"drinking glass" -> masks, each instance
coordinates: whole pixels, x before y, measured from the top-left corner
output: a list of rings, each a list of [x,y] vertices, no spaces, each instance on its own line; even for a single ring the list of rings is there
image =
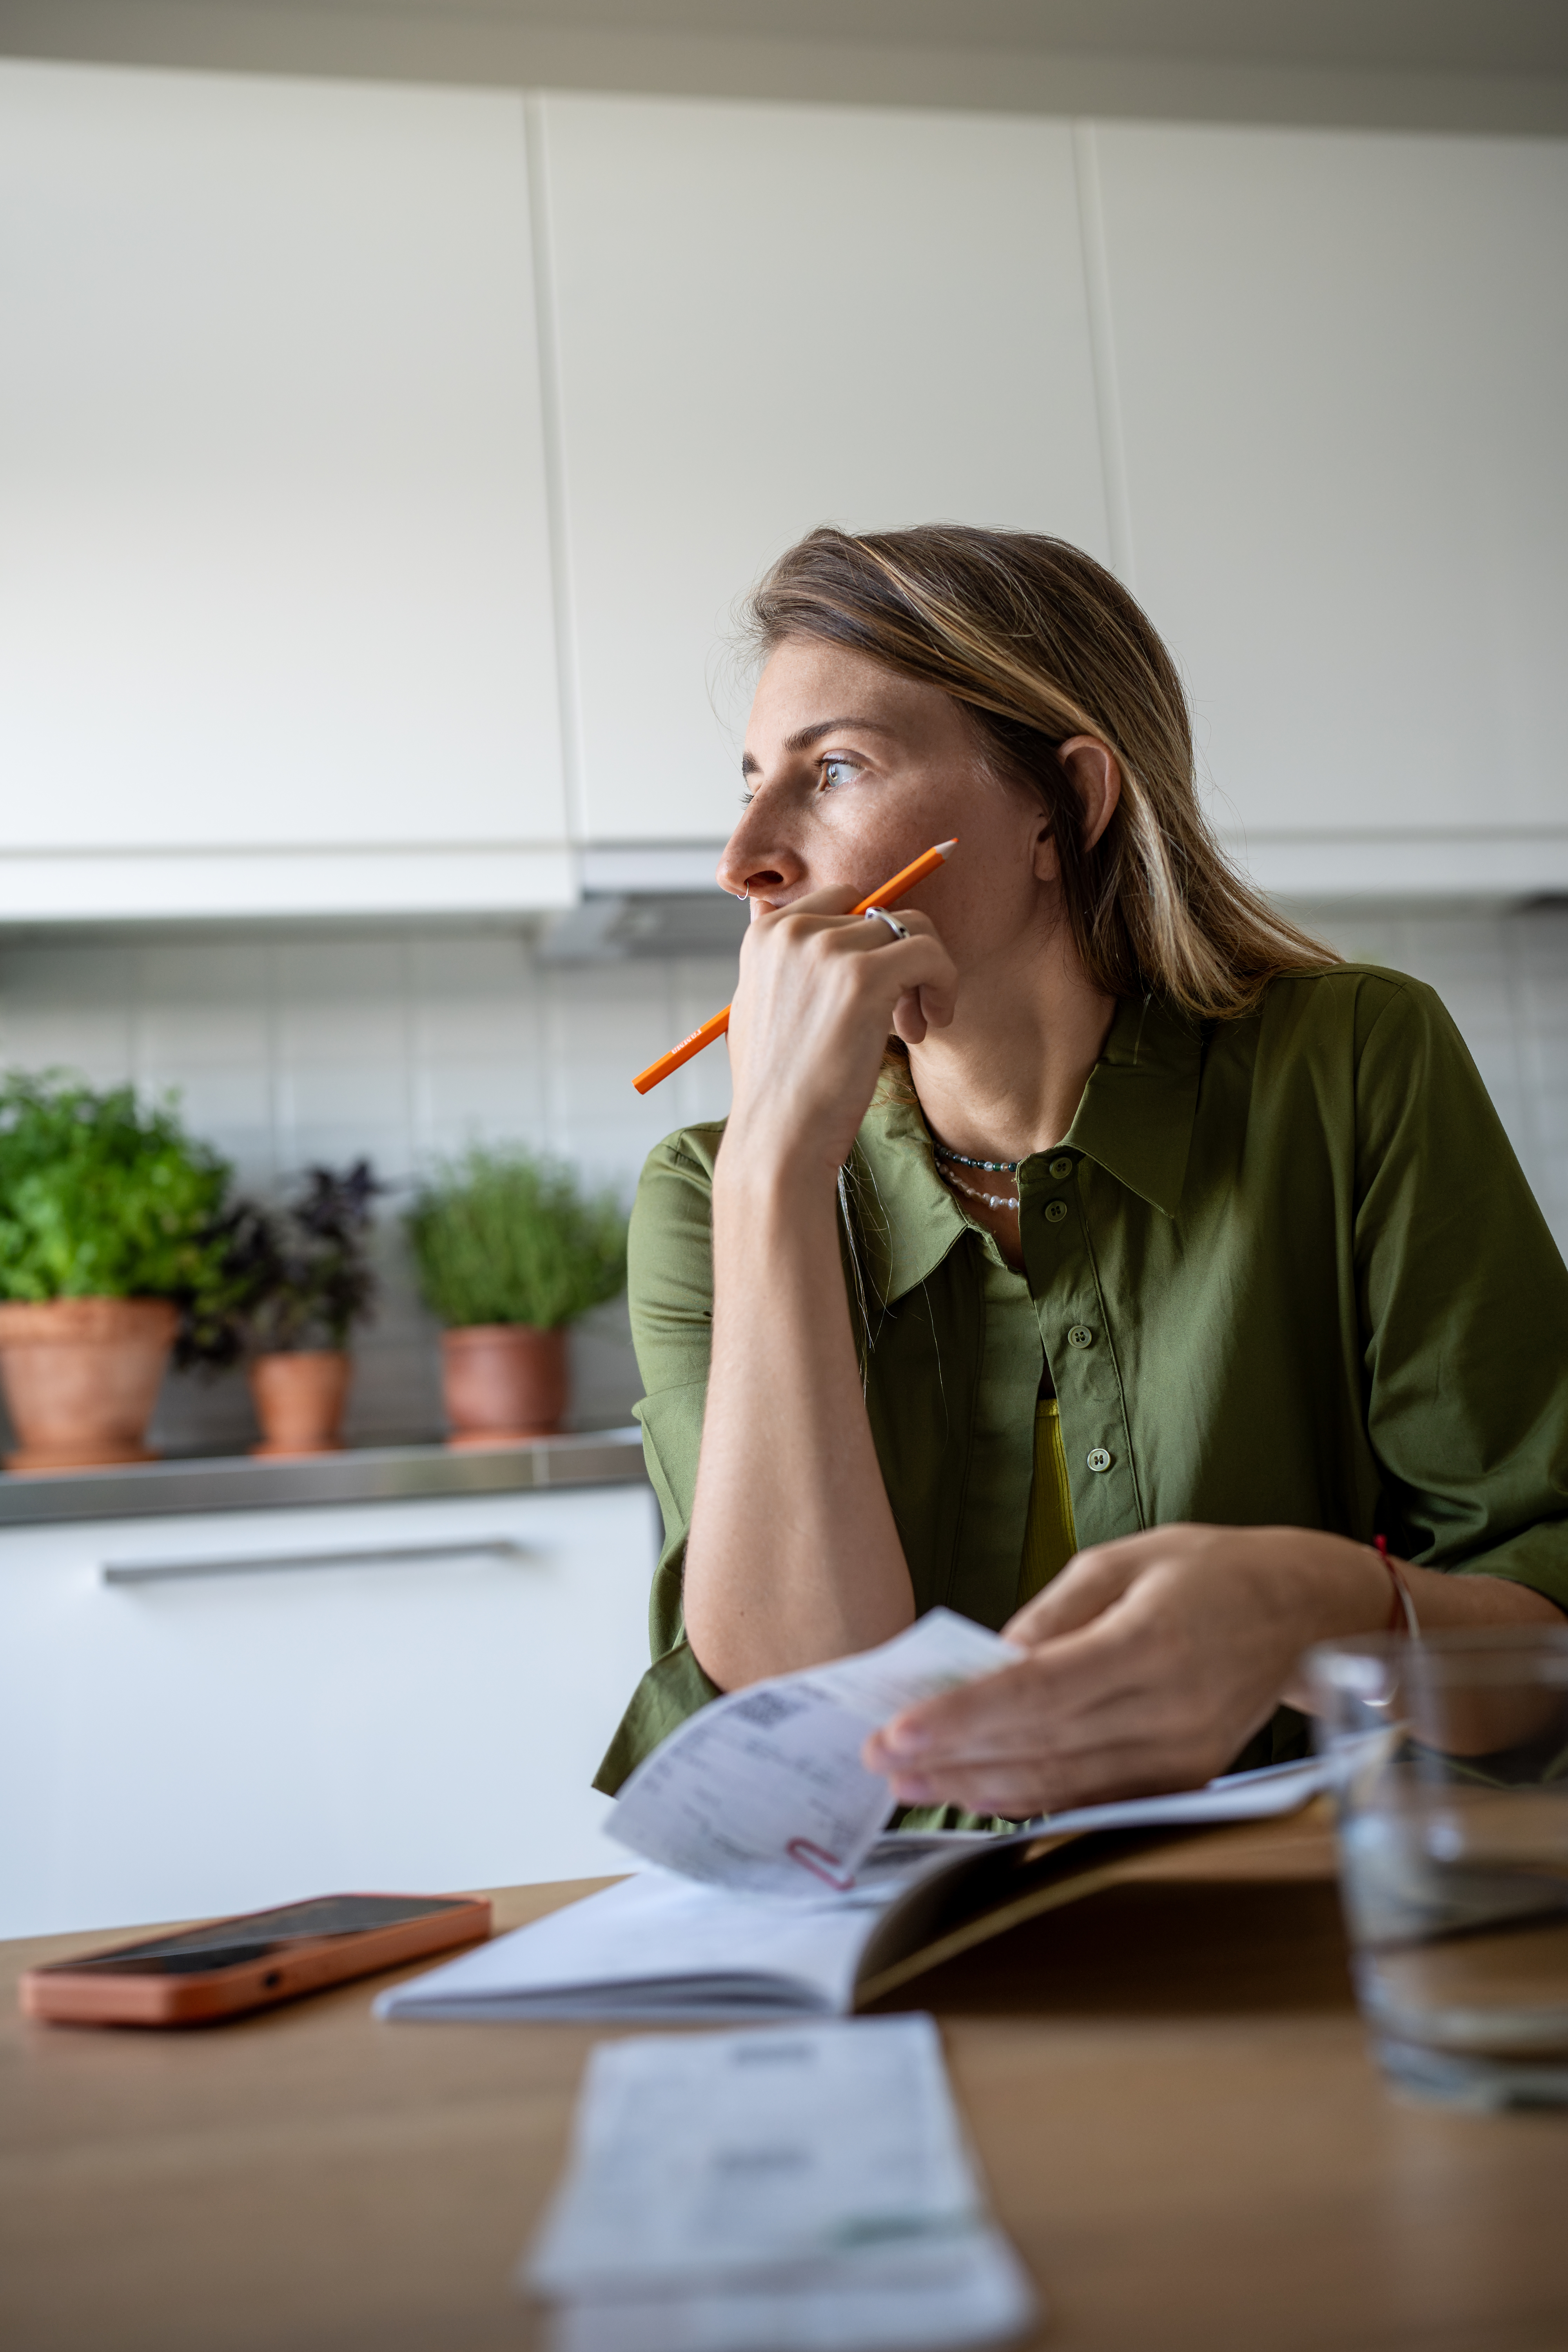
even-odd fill
[[[1381,2063],[1395,2084],[1417,2095],[1478,2110],[1568,2103],[1568,1628],[1360,1638],[1322,1644],[1308,1654],[1319,1747],[1333,1766],[1341,1884],[1360,2005]]]

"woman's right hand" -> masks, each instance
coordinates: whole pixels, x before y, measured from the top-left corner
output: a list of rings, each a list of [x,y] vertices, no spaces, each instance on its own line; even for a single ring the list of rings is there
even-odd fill
[[[910,936],[898,940],[885,922],[850,914],[858,893],[840,887],[824,889],[754,917],[742,947],[740,979],[728,1031],[734,1098],[723,1153],[731,1161],[758,1152],[775,1169],[786,1162],[836,1173],[847,1160],[872,1096],[889,1032],[914,1045],[952,1019],[956,971],[929,918],[910,909],[897,916]]]

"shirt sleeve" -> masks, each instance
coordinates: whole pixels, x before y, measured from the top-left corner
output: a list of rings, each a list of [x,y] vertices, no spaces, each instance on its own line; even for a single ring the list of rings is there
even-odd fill
[[[651,1666],[639,1683],[593,1785],[611,1795],[670,1731],[720,1692],[697,1662],[685,1635],[682,1608],[683,1566],[699,1460],[711,1347],[711,1180],[722,1127],[684,1129],[658,1145],[645,1165],[632,1213],[628,1247],[628,1287],[632,1333],[645,1392],[635,1412],[643,1430],[645,1460],[661,1509],[665,1539],[654,1577],[649,1612]]]
[[[1385,1477],[1389,1538],[1404,1556],[1426,1567],[1512,1579],[1568,1609],[1568,1391],[1563,1352],[1568,1337],[1568,1272],[1462,1039],[1437,996],[1417,982],[1392,982],[1363,992],[1358,1027],[1354,1257],[1364,1349],[1367,1430]]]

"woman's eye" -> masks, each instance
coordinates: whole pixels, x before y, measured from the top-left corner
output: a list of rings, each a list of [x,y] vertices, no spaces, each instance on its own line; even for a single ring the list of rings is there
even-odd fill
[[[837,757],[824,760],[821,763],[821,784],[823,789],[830,789],[843,782],[859,772],[857,763],[846,758]]]

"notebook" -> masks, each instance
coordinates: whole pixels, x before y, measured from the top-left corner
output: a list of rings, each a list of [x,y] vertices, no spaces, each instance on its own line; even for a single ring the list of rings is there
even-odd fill
[[[1008,1835],[896,1832],[877,1841],[848,1888],[787,1896],[755,1894],[651,1867],[381,1994],[374,2012],[388,2020],[593,2020],[730,2021],[848,2015],[1005,1928],[1092,1893],[1133,1853],[1177,1837],[1293,1813],[1329,1785],[1326,1764],[1316,1759],[1217,1780],[1200,1790],[1079,1809]]]

